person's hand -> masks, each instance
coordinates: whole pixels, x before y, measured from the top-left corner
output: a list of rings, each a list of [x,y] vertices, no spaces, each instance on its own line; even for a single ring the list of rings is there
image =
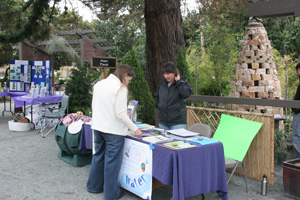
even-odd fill
[[[138,129],[135,131],[135,135],[139,138],[143,137],[142,136],[142,133],[140,129]]]
[[[175,74],[175,81],[181,80],[180,79],[180,75],[179,72],[176,76]]]

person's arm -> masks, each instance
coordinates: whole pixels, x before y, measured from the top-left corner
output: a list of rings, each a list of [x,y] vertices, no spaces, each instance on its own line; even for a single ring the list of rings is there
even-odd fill
[[[296,93],[294,97],[294,100],[300,100],[300,85],[298,85]],[[300,113],[300,109],[298,108],[292,108],[293,113],[298,114]]]
[[[179,87],[178,85],[180,95],[185,99],[189,97],[190,96],[191,96],[193,89],[191,85],[185,77],[181,76],[181,78],[179,75],[179,79],[175,79],[177,84],[179,84]]]
[[[127,114],[127,94],[128,92],[126,87],[122,85],[117,94],[115,104],[115,113],[118,119],[120,119],[125,125],[127,127],[131,130],[135,132],[136,136],[141,137],[142,135],[142,133],[138,128],[130,119]]]

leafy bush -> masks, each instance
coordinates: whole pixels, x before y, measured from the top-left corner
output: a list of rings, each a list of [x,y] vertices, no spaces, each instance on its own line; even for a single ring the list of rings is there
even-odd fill
[[[67,81],[65,93],[70,96],[69,103],[69,112],[74,113],[78,111],[82,111],[85,115],[89,115],[90,110],[91,112],[92,92],[92,88],[91,84],[99,77],[99,73],[95,70],[90,69],[88,64],[85,64],[87,65],[82,67],[78,65],[77,69],[72,69],[72,73],[69,80]]]
[[[288,154],[287,148],[286,141],[287,136],[285,131],[283,130],[275,129],[274,134],[274,152],[277,157],[286,157]]]

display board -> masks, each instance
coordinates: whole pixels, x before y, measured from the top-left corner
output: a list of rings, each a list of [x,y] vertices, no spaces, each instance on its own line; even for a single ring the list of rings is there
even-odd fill
[[[125,138],[123,153],[123,157],[121,169],[119,175],[120,185],[125,189],[139,196],[144,199],[151,199],[152,191],[152,150],[149,146],[149,144],[142,143],[131,139]]]
[[[31,72],[32,76],[32,83],[33,81],[35,85],[37,84],[41,86],[44,84],[44,85],[47,89],[47,91],[50,91],[50,62],[49,60],[47,61],[32,61],[32,68]]]
[[[31,63],[30,61],[22,60],[14,60],[10,61],[10,86],[9,90],[13,92],[29,92],[31,83]]]
[[[47,89],[47,91],[50,91],[50,61],[37,61],[17,60],[11,60],[10,63],[10,86],[9,90],[13,92],[29,92],[32,82],[36,85],[44,85]]]

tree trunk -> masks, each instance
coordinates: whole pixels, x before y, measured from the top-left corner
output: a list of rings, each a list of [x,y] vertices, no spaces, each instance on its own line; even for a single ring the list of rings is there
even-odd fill
[[[145,0],[145,13],[146,35],[146,67],[145,71],[146,77],[150,87],[150,91],[154,94],[159,83],[162,77],[161,69],[164,64],[169,61],[176,63],[176,59],[178,52],[180,48],[185,52],[185,46],[183,33],[182,26],[182,18],[180,8],[180,0]]]

